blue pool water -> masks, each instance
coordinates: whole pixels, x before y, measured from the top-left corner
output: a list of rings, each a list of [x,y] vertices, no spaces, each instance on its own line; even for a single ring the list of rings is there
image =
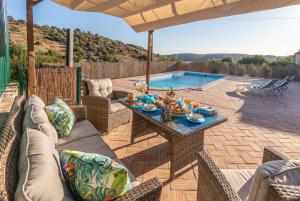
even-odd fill
[[[166,90],[170,88],[171,87],[174,89],[195,88],[200,88],[204,86],[222,78],[224,78],[224,75],[213,74],[209,74],[194,72],[178,72],[180,73],[176,73],[159,76],[150,79],[150,88],[153,89]]]

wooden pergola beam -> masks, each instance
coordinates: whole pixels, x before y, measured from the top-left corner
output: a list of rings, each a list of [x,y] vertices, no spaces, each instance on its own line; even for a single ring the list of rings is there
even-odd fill
[[[34,36],[33,17],[33,7],[38,4],[42,2],[44,0],[27,0],[26,3],[26,9],[27,25],[26,23],[27,31],[27,44],[28,64],[28,95],[30,96],[36,94],[36,77],[35,60],[34,41]]]
[[[27,0],[27,13],[26,11],[27,17],[27,43],[28,63],[28,95],[30,96],[36,94],[36,77],[35,60],[34,43],[34,39],[33,20],[33,11],[34,1],[32,0]]]
[[[151,63],[153,55],[153,30],[149,31],[148,32],[148,42],[147,59],[146,76],[147,91],[146,92],[148,95],[149,91],[150,77],[150,73]]]

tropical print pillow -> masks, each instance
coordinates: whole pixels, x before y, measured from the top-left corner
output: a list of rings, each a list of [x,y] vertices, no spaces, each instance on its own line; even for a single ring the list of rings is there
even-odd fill
[[[79,200],[90,201],[109,201],[114,199],[120,196],[128,191],[131,187],[130,179],[128,175],[128,170],[123,166],[117,163],[111,159],[107,157],[102,155],[86,153],[76,151],[64,150],[60,150],[60,161],[63,174],[72,191]]]
[[[56,129],[59,136],[60,138],[65,137],[70,135],[75,122],[75,116],[72,110],[63,100],[59,99],[55,99],[54,104],[53,104],[49,106],[45,107],[45,110],[49,119]]]

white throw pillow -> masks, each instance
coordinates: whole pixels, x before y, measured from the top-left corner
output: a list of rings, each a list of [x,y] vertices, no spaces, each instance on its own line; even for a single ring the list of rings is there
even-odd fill
[[[45,104],[42,99],[35,95],[33,95],[29,97],[25,103],[24,107],[24,111],[26,111],[27,110],[29,106],[34,105],[35,105],[41,108],[45,108]]]
[[[57,143],[58,139],[58,134],[56,130],[49,120],[47,115],[44,109],[38,106],[34,105],[30,105],[27,109],[24,116],[23,125],[23,131],[25,131],[27,127],[28,128],[37,129],[41,131],[51,139],[54,144]]]
[[[54,144],[43,134],[37,130],[27,128],[22,136],[20,144],[19,169],[19,179],[17,188],[15,193],[14,200],[17,201],[35,201],[39,200],[50,201],[74,200],[74,199],[65,182],[62,176],[59,163],[59,157],[58,153],[55,149]]]
[[[107,78],[103,79],[93,79],[87,80],[88,89],[89,91],[89,95],[99,96],[109,98],[113,98],[112,89],[112,83],[111,79]]]
[[[281,160],[271,161],[264,163],[257,168],[253,179],[249,195],[247,201],[264,201],[268,200],[268,191],[271,184],[277,184],[296,185],[300,185],[300,159],[292,159],[288,160]]]

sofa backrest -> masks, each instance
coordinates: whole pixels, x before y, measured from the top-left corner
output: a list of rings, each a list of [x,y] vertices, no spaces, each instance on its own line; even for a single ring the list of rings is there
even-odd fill
[[[98,96],[109,98],[113,98],[112,89],[113,88],[111,79],[107,78],[103,78],[105,79],[90,79],[85,82],[87,82],[88,90],[89,95]]]
[[[16,97],[10,111],[8,119],[0,135],[0,200],[7,201],[12,201],[14,196],[15,191],[18,184],[18,168],[19,150],[19,146],[22,133],[22,125],[24,114],[23,108],[25,101],[25,95],[20,97]]]

